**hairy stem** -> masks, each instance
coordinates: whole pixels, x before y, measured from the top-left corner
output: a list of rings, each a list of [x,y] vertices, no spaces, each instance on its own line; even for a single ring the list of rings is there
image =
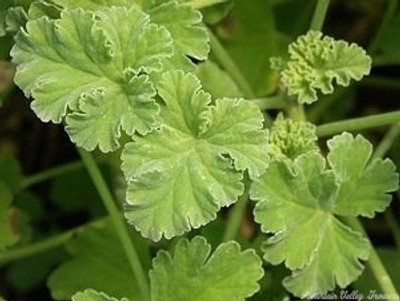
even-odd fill
[[[376,251],[373,247],[370,241],[371,247],[371,255],[368,264],[371,269],[383,292],[387,296],[389,301],[398,300],[399,295],[394,286],[392,281],[378,255]],[[346,218],[346,223],[350,226],[355,230],[363,234],[367,237],[367,235],[361,223],[358,219],[353,217],[348,217],[350,218]]]
[[[310,27],[310,31],[311,30],[321,31],[323,26],[323,25],[330,2],[329,0],[317,0],[316,6],[312,19]]]
[[[276,96],[274,96],[263,98],[259,98],[248,100],[252,103],[258,106],[261,111],[263,111],[269,109],[280,109],[285,108],[286,104],[281,94]]]
[[[400,111],[394,111],[394,112],[378,114],[370,116],[352,119],[324,124],[317,127],[317,135],[320,137],[332,135],[340,133],[344,131],[356,131],[378,127],[400,122]]]
[[[106,217],[77,227],[62,233],[28,245],[17,248],[13,248],[4,252],[0,253],[0,266],[8,264],[14,261],[29,257],[60,247],[66,243],[75,236],[74,235],[83,229],[90,226],[97,226],[104,225],[108,217]]]
[[[150,292],[147,278],[145,274],[136,250],[131,240],[125,221],[121,216],[120,211],[116,204],[94,159],[91,154],[81,149],[77,149],[87,169],[98,192],[111,218],[116,230],[117,234],[128,259],[131,268],[135,276],[143,301],[150,301]]]

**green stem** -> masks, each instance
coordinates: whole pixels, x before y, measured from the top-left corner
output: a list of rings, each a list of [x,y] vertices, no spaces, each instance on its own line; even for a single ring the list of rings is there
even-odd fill
[[[22,182],[20,186],[19,190],[23,190],[29,187],[48,180],[54,178],[63,174],[75,171],[84,168],[84,164],[80,161],[76,162],[68,163],[64,165],[46,170],[36,174],[26,177]]]
[[[383,126],[395,123],[400,122],[400,111],[394,111],[394,112],[378,114],[376,115],[358,118],[335,122],[324,124],[317,127],[317,134],[319,137],[332,135],[340,133],[344,131],[357,131],[372,128]]]
[[[208,29],[208,32],[210,39],[211,48],[213,53],[217,59],[224,68],[230,75],[244,94],[246,98],[255,98],[255,94],[245,78],[234,62],[224,48],[212,31]]]
[[[80,231],[84,228],[91,226],[99,226],[105,224],[107,217],[77,227],[62,233],[38,242],[33,243],[29,245],[11,249],[4,252],[0,253],[0,267],[11,262],[36,255],[64,245],[67,242],[74,237],[74,235]]]
[[[283,99],[282,95],[278,95],[276,96],[275,96],[263,98],[250,99],[249,101],[254,104],[258,106],[260,110],[265,111],[263,110],[274,109],[281,109],[285,107],[286,105],[285,101]]]
[[[226,229],[223,238],[223,242],[227,242],[227,241],[235,239],[244,215],[246,211],[247,205],[249,198],[249,193],[248,189],[249,185],[245,185],[245,191],[236,203],[233,210],[232,211],[227,223]]]
[[[380,23],[378,30],[376,30],[374,37],[368,48],[368,52],[371,53],[375,52],[375,51],[378,46],[379,39],[383,31],[395,13],[398,5],[398,0],[388,0],[387,3],[386,9],[383,15],[382,20]]]
[[[311,23],[310,27],[310,31],[311,30],[321,31],[323,26],[324,21],[326,16],[330,1],[328,0],[317,0],[316,8],[315,9]]]
[[[378,145],[376,146],[374,151],[373,158],[379,158],[384,157],[391,147],[400,134],[400,123],[395,123],[397,124],[393,124],[389,130],[385,135]]]
[[[312,106],[308,108],[307,112],[307,116],[311,122],[316,123],[319,121],[325,112],[327,112],[334,104],[338,104],[338,100],[342,97],[346,97],[352,93],[352,89],[348,89],[343,87],[337,87],[335,91],[335,93],[325,96],[317,102]]]
[[[393,213],[389,207],[384,213],[384,217],[386,222],[390,228],[392,232],[393,238],[397,248],[400,249],[400,228],[398,223]]]
[[[80,155],[105,206],[114,224],[117,234],[128,259],[131,268],[134,274],[141,294],[144,301],[150,301],[150,292],[148,282],[139,258],[131,239],[125,222],[121,215],[119,210],[115,202],[93,157],[91,154],[81,149],[77,149]]]
[[[384,294],[390,298],[389,301],[398,300],[397,296],[399,296],[392,282],[391,278],[388,274],[386,270],[377,253],[373,247],[371,242],[369,242],[371,246],[371,255],[369,259],[368,264],[370,267]],[[360,221],[356,218],[352,217],[349,217],[345,219],[348,225],[357,231],[363,234],[367,237],[367,235]]]

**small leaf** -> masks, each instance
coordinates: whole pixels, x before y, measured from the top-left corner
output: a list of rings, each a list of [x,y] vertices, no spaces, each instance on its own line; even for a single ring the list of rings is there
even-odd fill
[[[72,295],[72,301],[129,301],[129,300],[125,298],[119,299],[115,299],[117,298],[110,297],[104,293],[95,291],[96,290],[91,289],[87,289],[86,291],[76,293],[73,297]]]
[[[151,22],[167,28],[172,37],[175,50],[174,57],[178,57],[172,61],[177,62],[181,61],[184,66],[191,61],[187,57],[193,58],[197,60],[205,60],[210,50],[208,34],[205,28],[201,24],[202,17],[200,12],[194,9],[192,5],[188,4],[180,4],[173,2],[166,2],[152,9],[148,12],[150,16]]]
[[[369,162],[372,152],[372,145],[360,135],[354,138],[350,133],[345,133],[335,137],[327,143],[330,150],[327,160],[336,174],[337,181],[340,185],[336,204],[334,209],[336,214],[351,215],[355,216],[359,215],[371,218],[375,216],[375,212],[383,212],[390,203],[392,197],[386,193],[398,190],[399,184],[399,175],[395,172],[396,166],[389,160],[375,159],[371,162]]]
[[[145,236],[157,241],[163,236],[170,238],[188,231],[192,228],[197,228],[213,220],[221,207],[231,205],[243,191],[242,179],[244,170],[248,169],[251,177],[255,177],[263,172],[268,163],[266,131],[262,129],[262,115],[258,108],[245,100],[237,99],[217,99],[215,105],[210,105],[210,95],[201,90],[200,84],[194,75],[181,72],[168,72],[158,86],[159,94],[166,104],[162,111],[163,124],[160,130],[143,137],[136,137],[134,142],[127,144],[122,155],[122,168],[129,184],[127,195],[126,218]]]
[[[264,274],[261,261],[254,251],[249,249],[241,252],[239,244],[232,241],[219,245],[210,257],[211,247],[203,237],[198,236],[190,241],[186,239],[181,239],[177,244],[173,255],[161,250],[153,261],[153,268],[150,272],[152,299],[154,301],[167,301],[171,300],[178,301],[244,301],[246,297],[249,297],[259,290],[259,286],[257,282]]]
[[[270,149],[269,154],[274,158],[278,160],[290,159],[292,160],[302,154],[309,152],[317,151],[318,149],[316,142],[318,138],[316,134],[316,126],[310,123],[303,121],[296,121],[288,118],[284,118],[282,114],[279,114],[275,120],[271,129],[269,137]]]
[[[154,89],[145,75],[137,75],[161,69],[161,59],[172,55],[172,41],[169,33],[166,29],[150,23],[149,16],[135,8],[111,7],[95,13],[79,9],[62,12],[61,19],[53,20],[42,18],[27,22],[27,31],[20,31],[16,38],[16,45],[12,51],[13,61],[18,65],[15,80],[28,96],[35,98],[31,105],[36,114],[45,122],[50,120],[59,124],[67,114],[67,130],[76,144],[90,150],[98,146],[104,152],[113,151],[119,146],[118,139],[123,129],[129,136],[135,133],[146,134],[158,125],[155,118],[160,109],[154,100]],[[73,81],[65,80],[72,77]]]
[[[371,146],[361,135],[354,138],[351,134],[345,133],[328,141],[330,151],[326,161],[319,153],[313,152],[300,155],[293,161],[273,161],[260,179],[255,180],[250,192],[251,198],[257,201],[254,212],[255,220],[261,224],[262,232],[273,234],[264,244],[264,258],[273,264],[283,263],[294,272],[283,282],[287,289],[297,296],[304,298],[334,289],[336,283],[342,288],[350,284],[361,274],[363,267],[360,261],[368,259],[370,247],[368,240],[342,223],[336,215],[348,216],[357,215],[373,216],[375,212],[383,210],[389,203],[390,199],[387,193],[397,189],[398,176],[394,170],[393,164],[389,160],[383,161],[379,159],[367,163],[371,153]],[[328,160],[331,170],[326,166]],[[371,173],[379,175],[373,178]]]
[[[289,95],[296,95],[300,104],[315,102],[318,98],[316,93],[319,91],[324,94],[328,94],[333,93],[334,89],[333,83],[343,86],[349,86],[351,78],[358,81],[364,76],[368,75],[371,67],[371,59],[362,48],[353,43],[351,44],[341,40],[337,41],[332,38],[327,36],[323,36],[321,32],[315,31],[309,31],[308,33],[300,37],[293,43],[289,45],[289,53],[290,57],[285,69],[281,71],[281,79],[283,84],[287,89]]]

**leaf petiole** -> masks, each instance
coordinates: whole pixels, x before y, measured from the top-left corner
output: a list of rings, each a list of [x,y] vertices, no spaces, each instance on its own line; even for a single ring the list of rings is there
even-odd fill
[[[121,218],[120,212],[114,201],[113,197],[110,192],[100,171],[92,155],[78,147],[77,149],[85,165],[100,196],[112,220],[119,238],[130,264],[132,270],[135,276],[143,301],[150,301],[150,291],[147,278],[145,274],[136,250],[132,242],[127,228],[124,219]]]
[[[368,263],[375,277],[383,291],[386,296],[388,296],[388,300],[391,301],[398,300],[399,295],[395,288],[393,283],[385,268],[376,251],[373,247],[370,241],[371,247],[371,254]],[[367,237],[367,235],[361,223],[357,218],[351,217],[343,217],[347,224],[357,231],[363,234]]]
[[[317,127],[317,134],[319,137],[328,136],[340,133],[344,131],[358,131],[387,125],[395,123],[400,122],[400,111],[395,111],[388,113],[378,114],[370,116],[351,119],[335,122],[324,124]]]

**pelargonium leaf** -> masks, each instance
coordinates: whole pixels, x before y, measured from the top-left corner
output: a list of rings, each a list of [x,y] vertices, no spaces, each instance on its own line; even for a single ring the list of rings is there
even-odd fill
[[[177,53],[199,60],[205,60],[210,50],[208,35],[206,29],[201,24],[202,16],[200,12],[194,9],[192,5],[188,4],[180,4],[173,2],[167,2],[154,8],[148,12],[152,22],[165,27],[169,30],[174,41],[174,47]]]
[[[153,268],[150,272],[152,299],[154,301],[167,301],[171,300],[180,301],[244,301],[246,297],[249,297],[259,290],[259,286],[257,282],[264,274],[261,261],[254,251],[249,249],[244,251],[240,251],[240,245],[232,241],[226,243],[220,244],[210,257],[211,247],[203,237],[198,236],[190,241],[186,239],[181,239],[176,246],[173,255],[165,251],[160,251],[157,256],[153,261]]]
[[[135,132],[146,134],[157,126],[156,117],[160,109],[153,99],[154,89],[140,73],[147,73],[161,69],[161,59],[172,55],[172,41],[169,33],[166,29],[150,23],[149,16],[135,8],[112,7],[93,13],[81,9],[63,11],[59,20],[50,20],[44,17],[28,22],[26,31],[20,31],[16,38],[16,45],[12,51],[13,61],[18,65],[15,81],[24,91],[26,95],[34,97],[31,107],[44,122],[51,121],[59,124],[67,114],[67,128],[73,141],[89,150],[93,150],[98,144],[103,152],[115,150],[118,145],[118,139],[121,129],[131,135]],[[87,137],[87,125],[92,125],[91,136]],[[97,130],[98,125],[109,134],[105,135]],[[136,86],[138,82],[146,82],[142,88]],[[115,120],[115,115],[122,111],[125,113]],[[84,119],[80,126],[75,121]],[[90,122],[86,119],[98,119]],[[127,121],[129,113],[131,120]],[[99,114],[98,110],[105,110]]]
[[[202,17],[201,13],[195,9],[196,3],[189,3],[192,1],[152,1],[148,0],[144,1],[140,0],[76,0],[72,1],[66,0],[55,0],[53,1],[65,8],[71,9],[80,8],[93,11],[101,10],[107,6],[119,6],[140,8],[149,14],[151,23],[156,24],[165,28],[169,31],[173,39],[174,53],[172,56],[163,59],[163,70],[183,70],[187,72],[193,71],[195,66],[189,58],[193,58],[197,60],[205,60],[210,50],[208,35],[203,25],[201,25]],[[159,77],[159,74],[153,74],[154,78]]]
[[[372,151],[372,145],[360,135],[354,137],[348,133],[344,133],[335,137],[328,142],[328,146],[330,150],[329,154],[327,158],[330,165],[336,175],[336,179],[340,186],[334,211],[338,214],[352,215],[356,216],[359,215],[372,218],[376,212],[382,212],[387,208],[391,200],[391,196],[387,193],[398,190],[399,177],[395,170],[396,168],[393,162],[388,159],[383,160],[379,158],[375,159],[370,162]]]
[[[371,59],[362,48],[353,43],[350,44],[342,40],[336,40],[317,31],[310,31],[306,34],[301,36],[293,43],[289,45],[288,53],[290,57],[285,67],[281,72],[281,79],[283,84],[287,89],[289,95],[296,95],[300,104],[306,103],[310,104],[318,99],[317,94],[318,91],[324,94],[328,94],[333,93],[335,83],[342,86],[348,86],[351,79],[358,80],[369,73],[371,66]]]
[[[262,232],[274,234],[264,244],[264,258],[273,264],[283,263],[294,272],[291,276],[285,279],[284,284],[294,294],[301,297],[307,297],[334,289],[336,283],[342,288],[348,285],[358,277],[364,268],[360,261],[368,259],[370,246],[368,241],[361,235],[342,223],[338,217],[360,215],[371,216],[387,207],[390,199],[387,193],[398,189],[398,177],[391,162],[378,159],[368,163],[371,152],[371,145],[361,136],[354,138],[351,134],[345,133],[328,141],[329,152],[327,160],[316,152],[302,154],[292,161],[273,161],[259,180],[255,180],[250,192],[251,198],[257,201],[254,212],[256,221],[261,224]],[[378,173],[379,177],[372,177],[372,172]]]
[[[240,99],[218,99],[212,106],[210,95],[202,90],[198,80],[194,75],[176,71],[165,74],[158,87],[159,93],[166,105],[162,110],[161,115],[163,122],[161,129],[143,137],[135,137],[135,141],[126,145],[122,155],[122,168],[128,182],[127,203],[125,210],[126,218],[145,236],[157,241],[163,236],[170,238],[188,231],[192,228],[197,228],[213,220],[221,207],[231,205],[243,191],[242,179],[244,170],[248,170],[251,177],[256,177],[264,171],[268,163],[267,148],[267,133],[262,128],[262,115],[258,108],[247,101]]]
[[[72,296],[72,301],[128,301],[130,300],[126,298],[118,299],[111,297],[106,294],[105,293],[96,291],[92,289],[86,289],[85,291],[79,292],[78,292]]]
[[[101,10],[105,7],[118,6],[124,6],[128,8],[132,7],[133,6],[138,6],[137,2],[141,2],[140,1],[132,0],[53,0],[51,1],[62,7],[66,9],[71,9],[82,8],[86,10],[90,10],[95,11]]]

